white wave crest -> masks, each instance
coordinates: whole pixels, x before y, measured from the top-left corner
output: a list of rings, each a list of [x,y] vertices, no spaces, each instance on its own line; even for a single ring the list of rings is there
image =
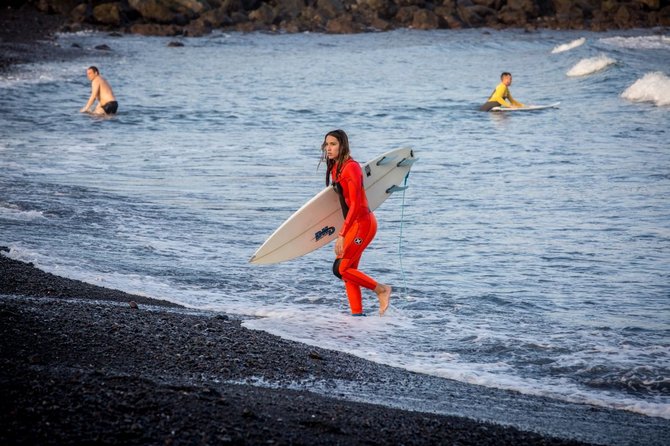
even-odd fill
[[[552,54],[564,52],[578,47],[582,45],[586,42],[586,39],[582,37],[582,38],[577,39],[572,41],[571,42],[559,45],[553,48],[551,52]]]
[[[13,204],[7,203],[0,203],[0,218],[9,220],[22,221],[28,221],[42,218],[46,218],[42,211],[30,210],[23,210],[18,206]]]
[[[622,48],[635,49],[670,49],[670,37],[661,35],[656,35],[654,36],[622,37],[613,37],[600,39],[600,42],[610,45]]]
[[[583,59],[581,60],[567,72],[567,75],[573,77],[589,75],[604,69],[610,65],[617,62],[613,59],[604,55],[600,55],[595,57]]]
[[[14,88],[26,85],[32,85],[61,82],[61,81],[71,79],[75,76],[80,76],[82,72],[85,72],[85,67],[77,66],[67,66],[59,62],[50,62],[48,63],[38,63],[19,65],[14,68],[11,72],[0,75],[0,88]]]
[[[659,106],[666,106],[670,105],[670,78],[661,72],[651,72],[646,74],[641,78],[637,80],[620,95],[624,98],[634,102],[652,102]]]

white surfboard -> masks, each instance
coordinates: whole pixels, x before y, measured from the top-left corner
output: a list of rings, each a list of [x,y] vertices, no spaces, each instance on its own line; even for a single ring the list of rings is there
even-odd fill
[[[338,195],[331,186],[324,189],[311,199],[292,215],[267,239],[250,259],[251,264],[266,264],[277,263],[302,256],[319,248],[334,240],[342,227],[344,220]],[[400,148],[386,153],[364,164],[362,168],[367,199],[371,210],[375,209],[394,192],[406,189],[405,181],[412,165],[416,160],[413,150],[409,148]]]
[[[504,107],[499,106],[493,107],[490,111],[508,112],[519,111],[526,111],[541,110],[551,108],[558,108],[559,102],[554,103],[545,105],[527,105],[523,107],[518,108]]]

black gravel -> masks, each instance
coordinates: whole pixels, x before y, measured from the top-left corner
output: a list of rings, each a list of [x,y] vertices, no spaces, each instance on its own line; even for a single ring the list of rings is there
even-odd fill
[[[49,15],[38,12],[32,5],[28,4],[13,8],[5,6],[4,2],[0,2],[0,73],[9,71],[16,65],[32,62],[65,60],[69,60],[84,55],[85,51],[80,48],[62,47],[58,44],[55,33],[61,30],[67,21],[67,17],[56,15]]]
[[[370,444],[557,445],[582,444],[574,441],[550,438],[509,427],[464,418],[407,411],[322,396],[307,391],[286,389],[281,385],[302,380],[346,380],[356,382],[390,382],[408,372],[373,363],[349,355],[287,341],[263,332],[245,329],[235,316],[187,310],[164,301],[157,301],[54,276],[0,254],[0,444],[221,444]],[[276,384],[274,388],[249,384],[250,378]]]

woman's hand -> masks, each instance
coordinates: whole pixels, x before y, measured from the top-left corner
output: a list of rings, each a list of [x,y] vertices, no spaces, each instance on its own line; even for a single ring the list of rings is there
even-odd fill
[[[344,238],[342,235],[339,235],[336,240],[334,250],[337,257],[341,256],[343,252]]]

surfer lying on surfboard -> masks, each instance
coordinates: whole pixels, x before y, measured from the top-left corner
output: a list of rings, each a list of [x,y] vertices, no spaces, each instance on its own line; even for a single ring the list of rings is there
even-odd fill
[[[512,75],[508,72],[503,72],[501,75],[501,81],[495,89],[485,104],[480,107],[480,111],[489,111],[495,107],[520,108],[525,106],[513,98],[508,88],[512,83]]]
[[[358,265],[363,252],[376,234],[377,222],[374,214],[370,211],[363,183],[363,174],[360,165],[351,158],[348,138],[344,130],[334,130],[327,133],[322,144],[322,161],[326,161],[326,186],[330,185],[331,180],[339,197],[345,221],[335,243],[336,260],[333,265],[333,273],[344,281],[352,316],[363,316],[361,287],[365,287],[375,292],[379,301],[379,312],[381,317],[388,308],[392,289],[391,286],[379,283],[359,270]]]

